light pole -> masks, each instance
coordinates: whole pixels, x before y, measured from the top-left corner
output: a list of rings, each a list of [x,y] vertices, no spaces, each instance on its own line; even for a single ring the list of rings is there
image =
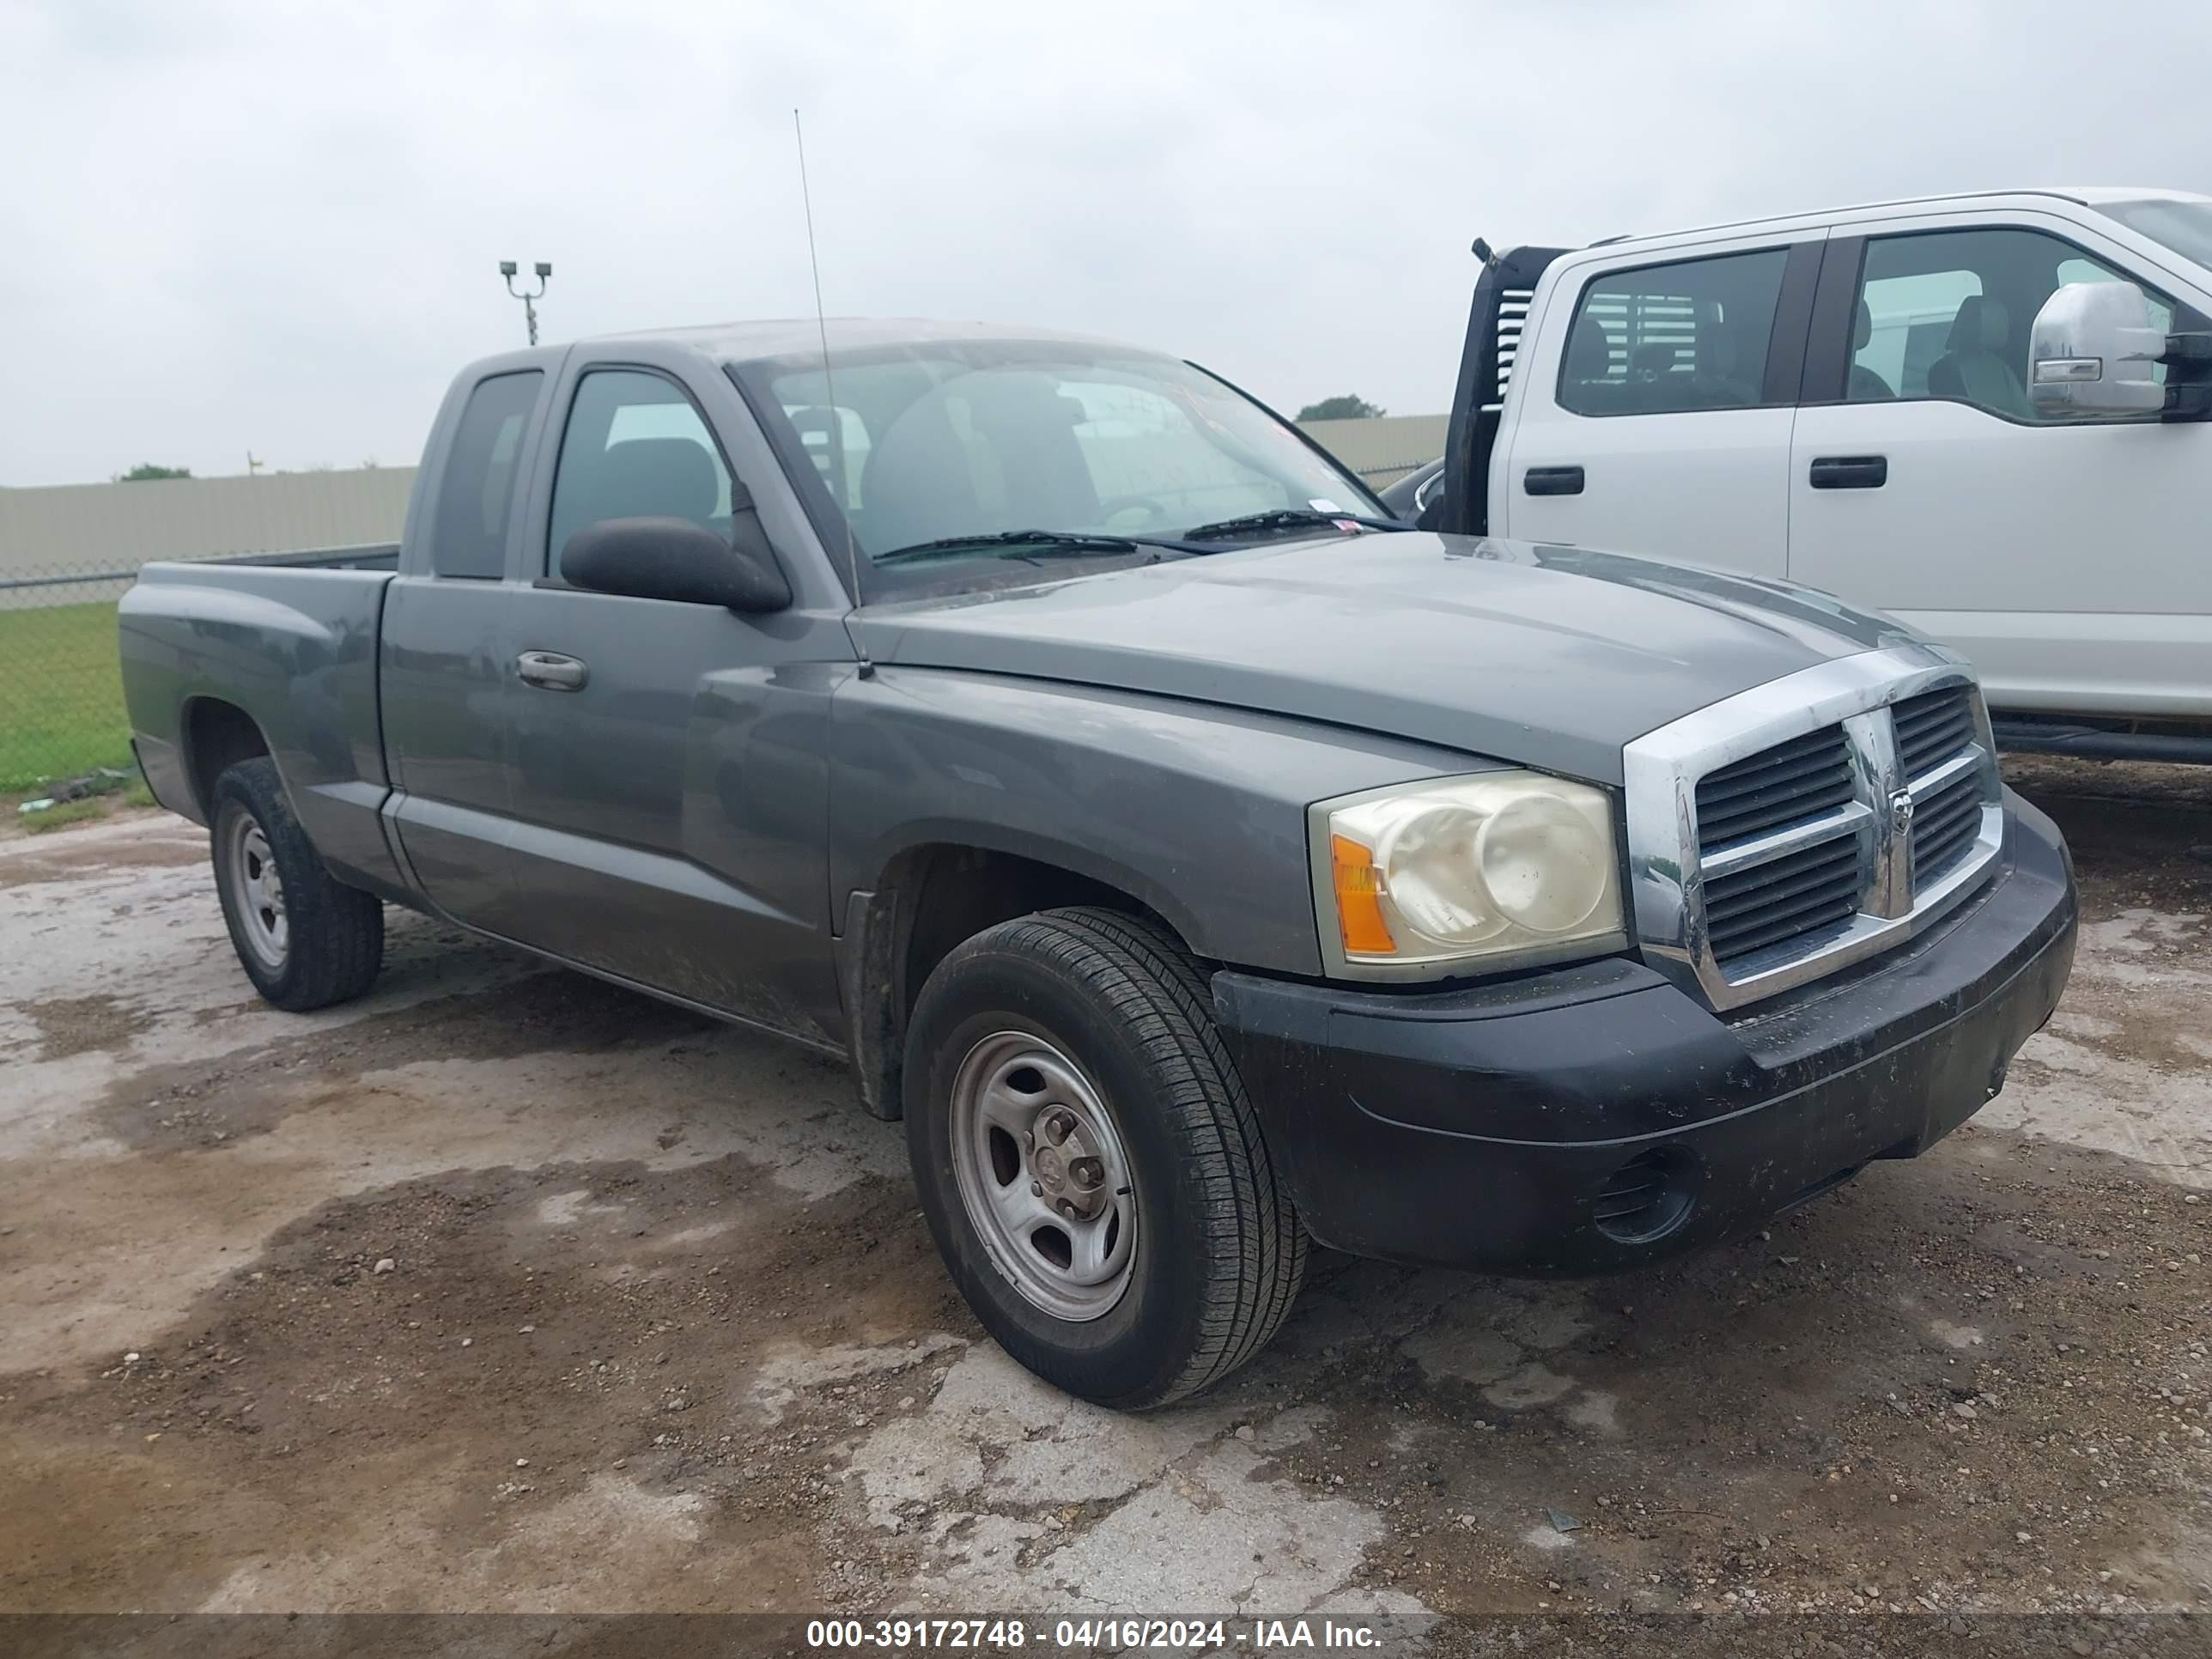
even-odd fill
[[[552,267],[549,262],[536,262],[533,268],[538,284],[535,292],[518,291],[514,284],[519,268],[516,261],[504,260],[498,264],[510,295],[520,299],[525,306],[528,342],[533,348],[538,343],[538,321],[534,304],[534,299],[543,296]]]

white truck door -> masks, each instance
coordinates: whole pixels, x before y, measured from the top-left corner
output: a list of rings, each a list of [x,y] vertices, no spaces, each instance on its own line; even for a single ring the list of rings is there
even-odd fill
[[[2203,510],[2204,480],[2212,477],[2212,424],[2057,418],[2038,415],[2030,400],[2029,335],[2038,310],[2062,284],[2127,279],[2146,291],[2157,326],[2171,327],[2178,286],[2084,222],[2051,211],[1988,210],[1841,219],[1832,228],[1816,303],[1790,471],[1790,576],[1890,614],[1966,653],[1978,666],[1992,706],[2014,712],[2212,715],[2212,549]]]
[[[1789,456],[1797,380],[1819,260],[1820,233],[1799,231],[1754,240],[1734,240],[1634,254],[1573,256],[1553,266],[1531,337],[1514,368],[1508,438],[1493,458],[1490,482],[1491,526],[1504,536],[1644,553],[1780,577],[1786,563]]]

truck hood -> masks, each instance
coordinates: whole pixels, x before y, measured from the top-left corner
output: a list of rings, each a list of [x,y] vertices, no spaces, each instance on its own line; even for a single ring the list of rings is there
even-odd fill
[[[1574,547],[1408,532],[1269,544],[1080,577],[865,608],[850,619],[857,640],[877,663],[1015,675],[1212,702],[1405,737],[1598,782],[1619,784],[1626,743],[1692,710],[1815,663],[1915,638],[1907,629],[1810,590],[1705,568]]]

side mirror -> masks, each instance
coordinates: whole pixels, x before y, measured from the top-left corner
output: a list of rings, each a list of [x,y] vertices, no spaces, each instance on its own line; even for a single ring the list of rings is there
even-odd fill
[[[564,546],[559,564],[562,579],[574,586],[605,593],[721,606],[741,612],[773,612],[792,604],[791,590],[782,573],[765,554],[738,548],[711,529],[690,520],[672,517],[638,517],[603,520],[575,531]]]
[[[2039,310],[2032,329],[2030,393],[2035,412],[2047,418],[2122,418],[2158,414],[2165,405],[2165,388],[2153,377],[2155,366],[2166,349],[2166,334],[2153,326],[2148,303],[2142,290],[2131,283],[2070,283],[2058,289]]]

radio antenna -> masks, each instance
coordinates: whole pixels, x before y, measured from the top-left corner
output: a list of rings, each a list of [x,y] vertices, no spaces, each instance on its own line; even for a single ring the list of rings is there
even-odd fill
[[[793,112],[820,345],[828,418],[825,437],[840,520],[843,523],[853,603],[856,610],[865,604],[861,574],[861,559],[849,517],[850,503],[843,441],[842,410],[836,399],[824,312],[799,110],[795,106]],[[855,641],[860,653],[860,671],[864,678],[872,672],[865,644]]]

